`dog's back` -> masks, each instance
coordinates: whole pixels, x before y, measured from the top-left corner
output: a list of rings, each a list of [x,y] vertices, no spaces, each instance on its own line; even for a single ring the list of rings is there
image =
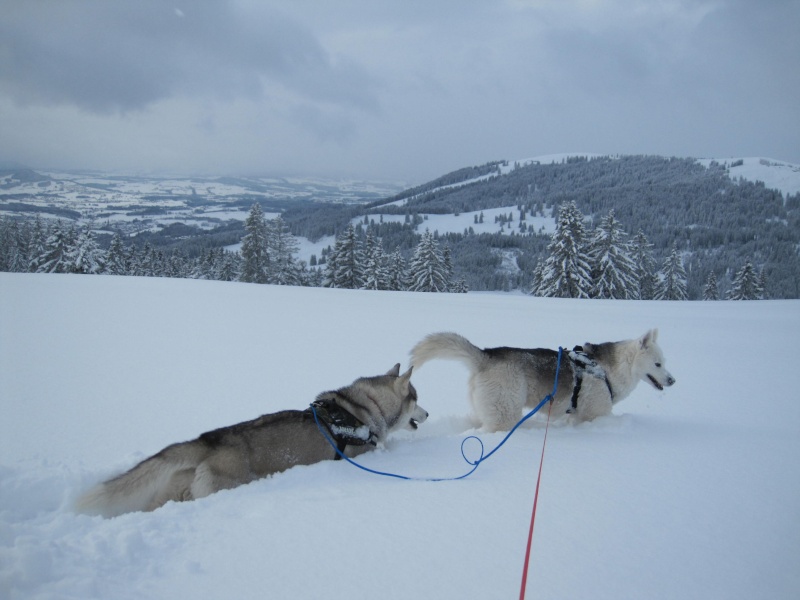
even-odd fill
[[[441,332],[428,335],[411,349],[411,363],[414,368],[418,368],[428,361],[436,359],[455,360],[467,365],[472,376],[493,369],[500,365],[512,365],[531,372],[529,376],[534,376],[552,384],[555,376],[558,354],[555,350],[540,348],[497,347],[481,349],[459,334],[451,332]],[[571,376],[571,370],[566,366],[562,370],[567,379]],[[566,365],[566,359],[561,364]]]

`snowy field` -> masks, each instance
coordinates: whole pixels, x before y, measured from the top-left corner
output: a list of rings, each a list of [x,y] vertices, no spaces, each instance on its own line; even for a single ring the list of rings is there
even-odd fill
[[[762,157],[746,157],[748,158],[702,159],[697,161],[707,167],[712,161],[722,164],[731,164],[735,162],[742,162],[737,166],[729,168],[729,176],[736,181],[740,178],[749,181],[762,181],[768,189],[778,189],[786,196],[800,193],[800,165],[793,164]]]
[[[800,395],[791,376],[800,328],[800,300],[742,303],[575,301],[495,294],[419,294],[295,288],[188,280],[0,273],[0,599],[350,598],[517,598],[545,424],[531,419],[467,480],[435,483],[378,477],[337,461],[302,467],[197,501],[107,520],[75,514],[70,506],[82,491],[174,442],[279,409],[306,407],[316,394],[407,362],[409,350],[424,334],[453,329],[482,346],[563,346],[636,337],[655,325],[676,385],[662,393],[643,383],[606,418],[575,427],[555,422],[549,430],[528,579],[528,599],[793,599],[800,595],[800,476]],[[470,430],[465,369],[456,363],[431,362],[413,376],[422,404],[432,415],[417,431],[398,434],[383,448],[358,459],[372,468],[413,476],[448,477],[467,472],[458,447]],[[503,435],[478,433],[489,451]]]

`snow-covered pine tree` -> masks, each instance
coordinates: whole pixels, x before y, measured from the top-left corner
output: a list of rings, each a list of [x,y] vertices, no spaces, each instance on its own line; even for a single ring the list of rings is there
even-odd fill
[[[631,246],[633,260],[636,266],[636,276],[638,283],[638,298],[642,300],[652,300],[655,295],[655,288],[658,280],[656,274],[655,262],[652,256],[651,250],[652,246],[649,242],[643,231],[640,229],[632,241]]]
[[[28,244],[28,272],[37,272],[39,265],[39,259],[43,256],[46,237],[46,228],[38,214],[34,220]]]
[[[191,269],[190,278],[195,279],[213,279],[212,273],[214,268],[215,260],[213,249],[208,248],[201,251],[200,255],[193,260]]]
[[[736,274],[732,282],[732,286],[728,293],[728,300],[758,300],[763,298],[763,289],[759,281],[759,277],[749,259],[744,265]]]
[[[673,246],[672,251],[665,261],[661,273],[661,278],[657,285],[655,295],[656,300],[687,300],[687,278],[682,259],[678,251],[676,246]]]
[[[456,290],[452,289],[455,284],[453,280],[453,267],[451,250],[449,245],[446,245],[442,252],[443,260],[443,264],[447,281],[451,287],[448,291],[454,292]]]
[[[338,236],[333,247],[327,252],[327,256],[323,255],[325,259],[324,267],[322,270],[322,287],[335,288],[336,286],[337,251],[336,244],[339,240]]]
[[[142,258],[143,254],[135,244],[131,244],[126,251],[126,262],[128,269],[128,275],[137,276],[141,276],[143,271],[142,264]]]
[[[9,233],[10,229],[10,220],[4,218],[0,214],[0,271],[6,272],[10,271],[9,265],[10,263],[10,237]]]
[[[381,267],[379,259],[376,255],[376,242],[373,234],[371,230],[367,230],[364,246],[364,267],[363,271],[364,275],[363,289],[370,290],[379,290],[381,278],[379,272]]]
[[[329,254],[327,261],[325,287],[352,289],[360,289],[363,285],[363,267],[364,259],[360,241],[354,226],[351,222],[346,230],[337,237],[333,249]]]
[[[324,287],[325,278],[324,275],[323,270],[320,266],[316,268],[310,268],[307,275],[305,285],[312,287]]]
[[[469,287],[464,277],[460,277],[452,282],[450,291],[453,293],[469,293]]]
[[[13,219],[6,224],[4,235],[4,270],[12,272],[27,272],[29,262],[28,249],[29,243],[28,239],[30,234],[26,225],[21,225],[17,220]]]
[[[621,224],[614,216],[612,209],[602,220],[599,227],[595,230],[589,248],[588,255],[591,268],[593,284],[591,294],[592,298],[609,299],[638,299],[639,293],[635,262],[631,256],[629,246],[624,239],[627,235],[622,228]]]
[[[305,287],[319,287],[311,282],[314,277],[317,269],[309,269],[308,263],[304,260],[296,260],[298,279],[298,283],[297,285]]]
[[[19,266],[20,272],[36,272],[31,267],[31,259],[34,252],[40,253],[44,245],[44,230],[38,214],[33,223],[26,222],[24,228],[20,232],[20,237],[18,238],[19,258],[20,259]]]
[[[242,240],[241,254],[242,258],[242,267],[240,275],[240,281],[254,283],[267,283],[269,270],[268,240],[267,225],[260,205],[256,202],[251,208],[244,225],[246,233]]]
[[[586,235],[582,214],[578,209],[574,202],[569,202],[560,207],[556,228],[548,247],[549,255],[544,264],[538,295],[550,297],[575,298],[589,298],[592,284],[590,266],[587,259],[585,243]]]
[[[191,261],[191,265],[190,278],[195,279],[210,279],[209,274],[209,270],[212,266],[212,260],[209,256],[209,249],[200,250],[200,254]]]
[[[135,272],[134,274],[138,276],[151,277],[157,276],[159,267],[157,254],[148,241],[146,241],[141,251],[136,252]]]
[[[530,295],[537,296],[541,296],[540,289],[543,276],[544,268],[544,262],[540,259],[538,259],[535,266],[533,270],[529,293]]]
[[[280,215],[268,222],[267,233],[267,247],[270,260],[268,275],[268,282],[280,285],[300,285],[300,269],[295,256],[299,247],[299,243],[289,230],[284,220]]]
[[[430,230],[426,229],[422,236],[420,241],[415,250],[409,265],[409,291],[428,292],[449,292],[450,283],[448,279],[444,262],[444,258],[438,244]]]
[[[703,292],[703,301],[719,301],[719,294],[717,278],[714,272],[715,271],[711,271],[707,279]]]
[[[70,273],[91,274],[96,274],[102,272],[104,268],[104,253],[99,247],[94,236],[93,230],[93,226],[90,222],[82,228],[77,234],[67,249],[65,255],[66,268]]]
[[[239,277],[241,257],[238,253],[222,249],[222,254],[216,265],[215,279],[219,281],[237,281]]]
[[[387,289],[393,291],[402,291],[407,290],[408,286],[406,263],[399,250],[395,250],[388,258],[387,271],[388,278],[387,281]]]
[[[118,230],[112,238],[106,257],[106,266],[105,273],[113,275],[128,275],[128,268],[126,254],[121,235]]]
[[[42,256],[37,259],[39,266],[36,272],[45,273],[64,273],[68,272],[68,264],[67,251],[73,244],[76,234],[72,225],[62,220],[57,220],[50,228],[44,244],[44,252]]]
[[[389,276],[385,264],[385,258],[380,239],[375,238],[371,230],[368,229],[364,246],[364,280],[363,289],[378,290],[383,290],[388,289],[388,282]]]
[[[166,258],[163,249],[151,248],[150,253],[149,265],[150,271],[148,276],[155,277],[165,277],[167,272],[166,263]]]
[[[192,274],[191,262],[185,254],[177,250],[173,250],[169,256],[164,256],[161,276],[173,278],[190,278]],[[213,249],[208,252],[211,256],[210,260],[212,268],[212,271],[208,279],[213,279],[213,267],[216,255]]]

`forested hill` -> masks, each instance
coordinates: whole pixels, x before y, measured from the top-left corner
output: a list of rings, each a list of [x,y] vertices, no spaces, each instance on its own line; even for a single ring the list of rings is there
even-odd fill
[[[800,194],[784,194],[761,183],[730,176],[738,163],[710,163],[709,168],[690,158],[668,158],[652,156],[568,157],[559,162],[522,164],[494,163],[468,170],[463,169],[429,184],[399,195],[370,208],[371,212],[403,214],[455,214],[501,207],[519,207],[541,214],[549,214],[562,203],[574,201],[591,226],[613,209],[617,219],[631,236],[642,230],[650,241],[656,261],[659,266],[674,246],[682,253],[689,281],[690,298],[698,298],[703,284],[712,269],[720,279],[729,278],[748,260],[765,272],[769,297],[800,297]],[[522,270],[517,279],[501,282],[496,276],[485,282],[466,276],[471,289],[484,289],[498,284],[508,287],[524,286],[526,273],[547,245],[533,236],[475,236],[495,239],[451,239],[457,270],[467,275],[472,246],[517,249],[517,261]]]
[[[314,180],[148,179],[56,174],[43,176],[29,170],[0,175],[0,270],[38,270],[45,255],[77,254],[78,229],[108,251],[116,234],[127,252],[127,263],[152,265],[143,273],[189,273],[193,276],[239,278],[230,255],[245,234],[247,213],[259,205],[265,214],[282,215],[281,225],[313,250],[294,258],[308,285],[321,285],[335,261],[329,261],[341,236],[348,234],[359,247],[377,246],[384,254],[356,265],[359,270],[385,270],[389,254],[397,267],[412,260],[417,249],[436,243],[448,278],[473,291],[512,290],[549,294],[555,292],[540,287],[543,264],[555,264],[554,247],[567,241],[559,238],[556,222],[566,207],[584,232],[575,252],[596,272],[580,275],[588,281],[603,280],[599,238],[614,236],[604,255],[619,254],[615,269],[623,271],[634,250],[638,281],[653,277],[664,283],[674,275],[681,283],[677,299],[701,299],[711,287],[715,297],[727,298],[742,271],[756,273],[759,291],[746,297],[800,298],[800,166],[755,158],[720,161],[650,156],[560,156],[515,162],[499,161],[463,168],[396,194],[398,186],[348,182],[328,184]],[[649,298],[641,288],[637,293],[612,296]],[[433,238],[422,245],[427,229]],[[67,271],[84,271],[72,264]]]

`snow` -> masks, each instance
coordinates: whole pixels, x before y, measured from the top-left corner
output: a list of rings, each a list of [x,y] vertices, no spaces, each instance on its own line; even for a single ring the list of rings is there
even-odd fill
[[[544,424],[529,419],[497,453],[465,480],[433,483],[375,476],[338,461],[302,467],[200,500],[107,520],[75,514],[70,506],[81,492],[171,443],[275,410],[306,407],[318,393],[407,362],[408,351],[424,334],[455,330],[482,346],[563,346],[636,337],[655,325],[676,384],[662,393],[643,383],[607,417],[579,426],[552,424],[548,435],[527,586],[529,598],[687,599],[794,598],[798,593],[800,413],[792,360],[800,328],[800,301],[720,302],[577,301],[497,294],[422,294],[283,287],[190,280],[0,273],[0,598],[343,598],[366,595],[382,598],[506,598],[518,595]],[[461,439],[477,433],[489,452],[504,436],[473,431],[468,418],[466,370],[456,363],[434,361],[412,376],[421,402],[432,416],[415,432],[396,434],[384,448],[357,459],[373,469],[421,477],[458,476],[470,469],[460,456]]]
[[[311,242],[308,238],[302,237],[296,237],[298,245],[297,259],[306,261],[309,264],[313,254],[318,260],[322,257],[322,251],[328,247],[333,248],[335,244],[335,236],[331,235],[332,236],[325,236],[315,242]]]
[[[520,216],[518,205],[513,205],[505,207],[493,208],[455,214],[438,214],[420,213],[424,220],[417,228],[417,232],[421,233],[428,229],[432,232],[438,231],[440,235],[451,233],[457,233],[462,234],[471,228],[475,234],[490,233],[510,234],[512,232],[519,234]],[[551,216],[533,216],[528,214],[525,221],[526,225],[535,232],[551,234],[555,231],[555,219]],[[389,223],[392,222],[403,223],[406,217],[402,215],[386,214],[369,214],[370,221]],[[495,222],[495,217],[507,217],[510,213],[514,219],[502,226],[499,222]],[[365,222],[363,217],[355,217],[350,221],[355,225]],[[476,218],[480,217],[483,213],[483,223],[475,223]],[[552,211],[545,209],[548,214]]]
[[[759,181],[763,182],[766,188],[779,190],[786,196],[800,193],[800,165],[775,160],[761,157],[745,157],[747,158],[709,159],[702,159],[697,161],[707,167],[713,162],[730,166],[728,172],[730,177],[735,180],[739,178],[754,182]],[[729,165],[740,162],[736,167]]]
[[[505,207],[455,214],[432,214],[420,213],[424,220],[417,228],[417,232],[421,234],[427,229],[442,235],[449,233],[461,233],[471,228],[476,234],[485,233],[497,233],[509,235],[513,232],[519,234],[519,211],[516,205]],[[309,263],[313,254],[319,260],[324,249],[335,245],[335,236],[325,236],[313,243],[306,237],[296,236],[298,247],[296,258]],[[534,216],[527,214],[525,222],[529,229],[539,233],[552,234],[555,230],[555,219],[551,216]],[[378,223],[405,222],[405,215],[383,214],[370,214],[369,219]],[[503,226],[495,221],[496,216],[507,216],[513,214],[514,221]],[[225,250],[240,252],[241,243],[225,246]],[[355,226],[364,222],[364,217],[355,217],[350,222]],[[484,216],[484,223],[475,223],[475,216],[480,217],[482,212]],[[278,213],[265,213],[265,219],[275,218]],[[551,210],[545,208],[545,213],[549,214]]]

